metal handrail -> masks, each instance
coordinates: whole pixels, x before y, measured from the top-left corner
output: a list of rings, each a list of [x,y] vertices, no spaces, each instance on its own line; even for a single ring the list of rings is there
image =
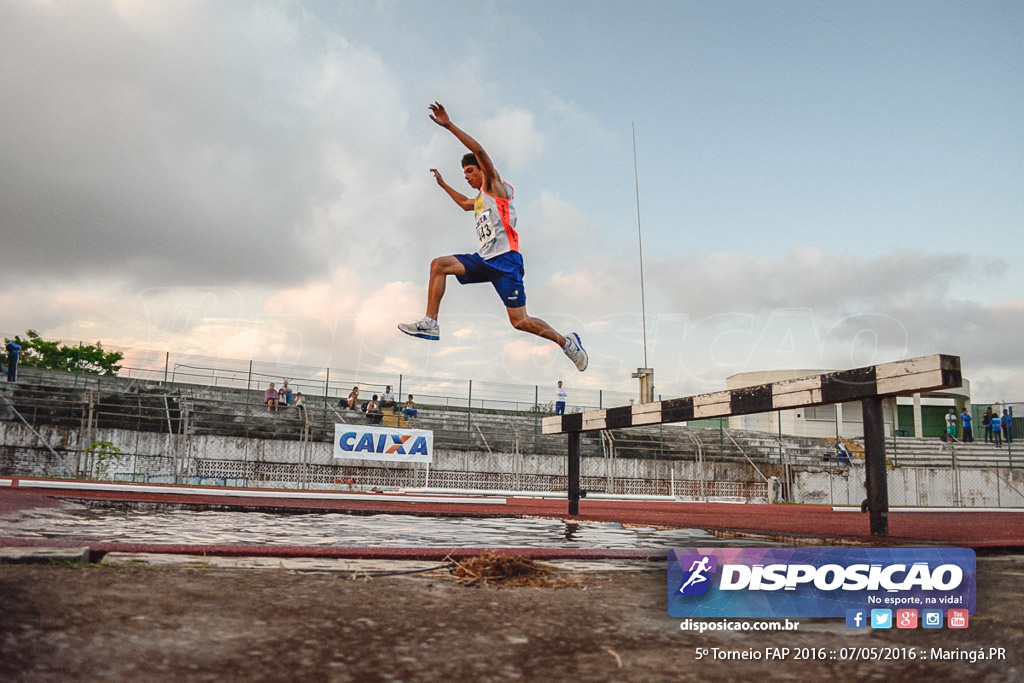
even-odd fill
[[[12,411],[39,440],[49,451],[55,458],[59,458],[59,456],[53,448],[48,443],[45,439],[21,414],[14,406],[6,396],[0,395],[0,396]]]

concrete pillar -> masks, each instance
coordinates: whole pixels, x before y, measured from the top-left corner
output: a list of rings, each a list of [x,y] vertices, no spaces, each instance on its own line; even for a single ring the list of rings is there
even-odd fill
[[[639,402],[642,404],[653,402],[654,391],[653,368],[638,368],[636,372],[632,374],[633,378],[639,379]]]
[[[890,422],[892,426],[890,431],[886,436],[894,437],[898,428],[898,412],[897,399],[894,397],[886,397],[883,404],[885,411],[891,418]]]
[[[921,397],[920,393],[915,393],[913,396],[913,408],[914,430],[914,434],[917,438],[923,436],[923,424],[921,406]]]

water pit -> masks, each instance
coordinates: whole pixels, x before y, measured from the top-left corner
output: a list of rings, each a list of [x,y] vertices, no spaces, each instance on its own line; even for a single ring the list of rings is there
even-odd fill
[[[71,503],[60,509],[34,509],[0,521],[0,537],[44,538],[90,542],[112,542],[158,544],[197,544],[338,547],[452,547],[634,549],[670,549],[676,547],[711,546],[766,545],[763,540],[721,539],[701,529],[663,529],[655,527],[536,518],[423,516],[388,514],[365,515],[334,513],[282,514],[256,512],[92,507]]]

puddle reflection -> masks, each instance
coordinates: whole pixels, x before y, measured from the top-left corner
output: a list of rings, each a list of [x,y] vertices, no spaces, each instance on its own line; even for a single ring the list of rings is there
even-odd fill
[[[762,541],[745,543],[737,539],[722,540],[701,529],[662,529],[613,523],[570,522],[553,519],[480,517],[427,517],[389,514],[353,515],[338,513],[299,514],[275,514],[254,512],[159,510],[110,510],[77,506],[63,510],[35,510],[17,518],[0,520],[0,536],[35,537],[89,541],[164,544],[244,544],[376,547],[487,547],[649,549],[701,546],[767,545]]]

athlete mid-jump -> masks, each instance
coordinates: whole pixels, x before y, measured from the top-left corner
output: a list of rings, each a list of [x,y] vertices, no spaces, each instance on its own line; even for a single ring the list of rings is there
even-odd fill
[[[430,119],[450,131],[470,151],[461,159],[466,182],[478,192],[475,198],[467,197],[446,183],[437,169],[430,169],[440,187],[465,211],[474,210],[479,247],[476,253],[441,256],[431,262],[426,313],[425,317],[415,322],[398,324],[398,328],[406,334],[430,340],[439,340],[440,330],[437,318],[448,275],[455,275],[461,284],[490,282],[502,299],[513,327],[542,337],[558,344],[581,372],[587,368],[588,357],[576,332],[563,336],[542,320],[528,315],[523,281],[524,267],[519,248],[512,186],[502,180],[487,153],[476,140],[452,123],[444,107],[436,102],[430,106]]]

